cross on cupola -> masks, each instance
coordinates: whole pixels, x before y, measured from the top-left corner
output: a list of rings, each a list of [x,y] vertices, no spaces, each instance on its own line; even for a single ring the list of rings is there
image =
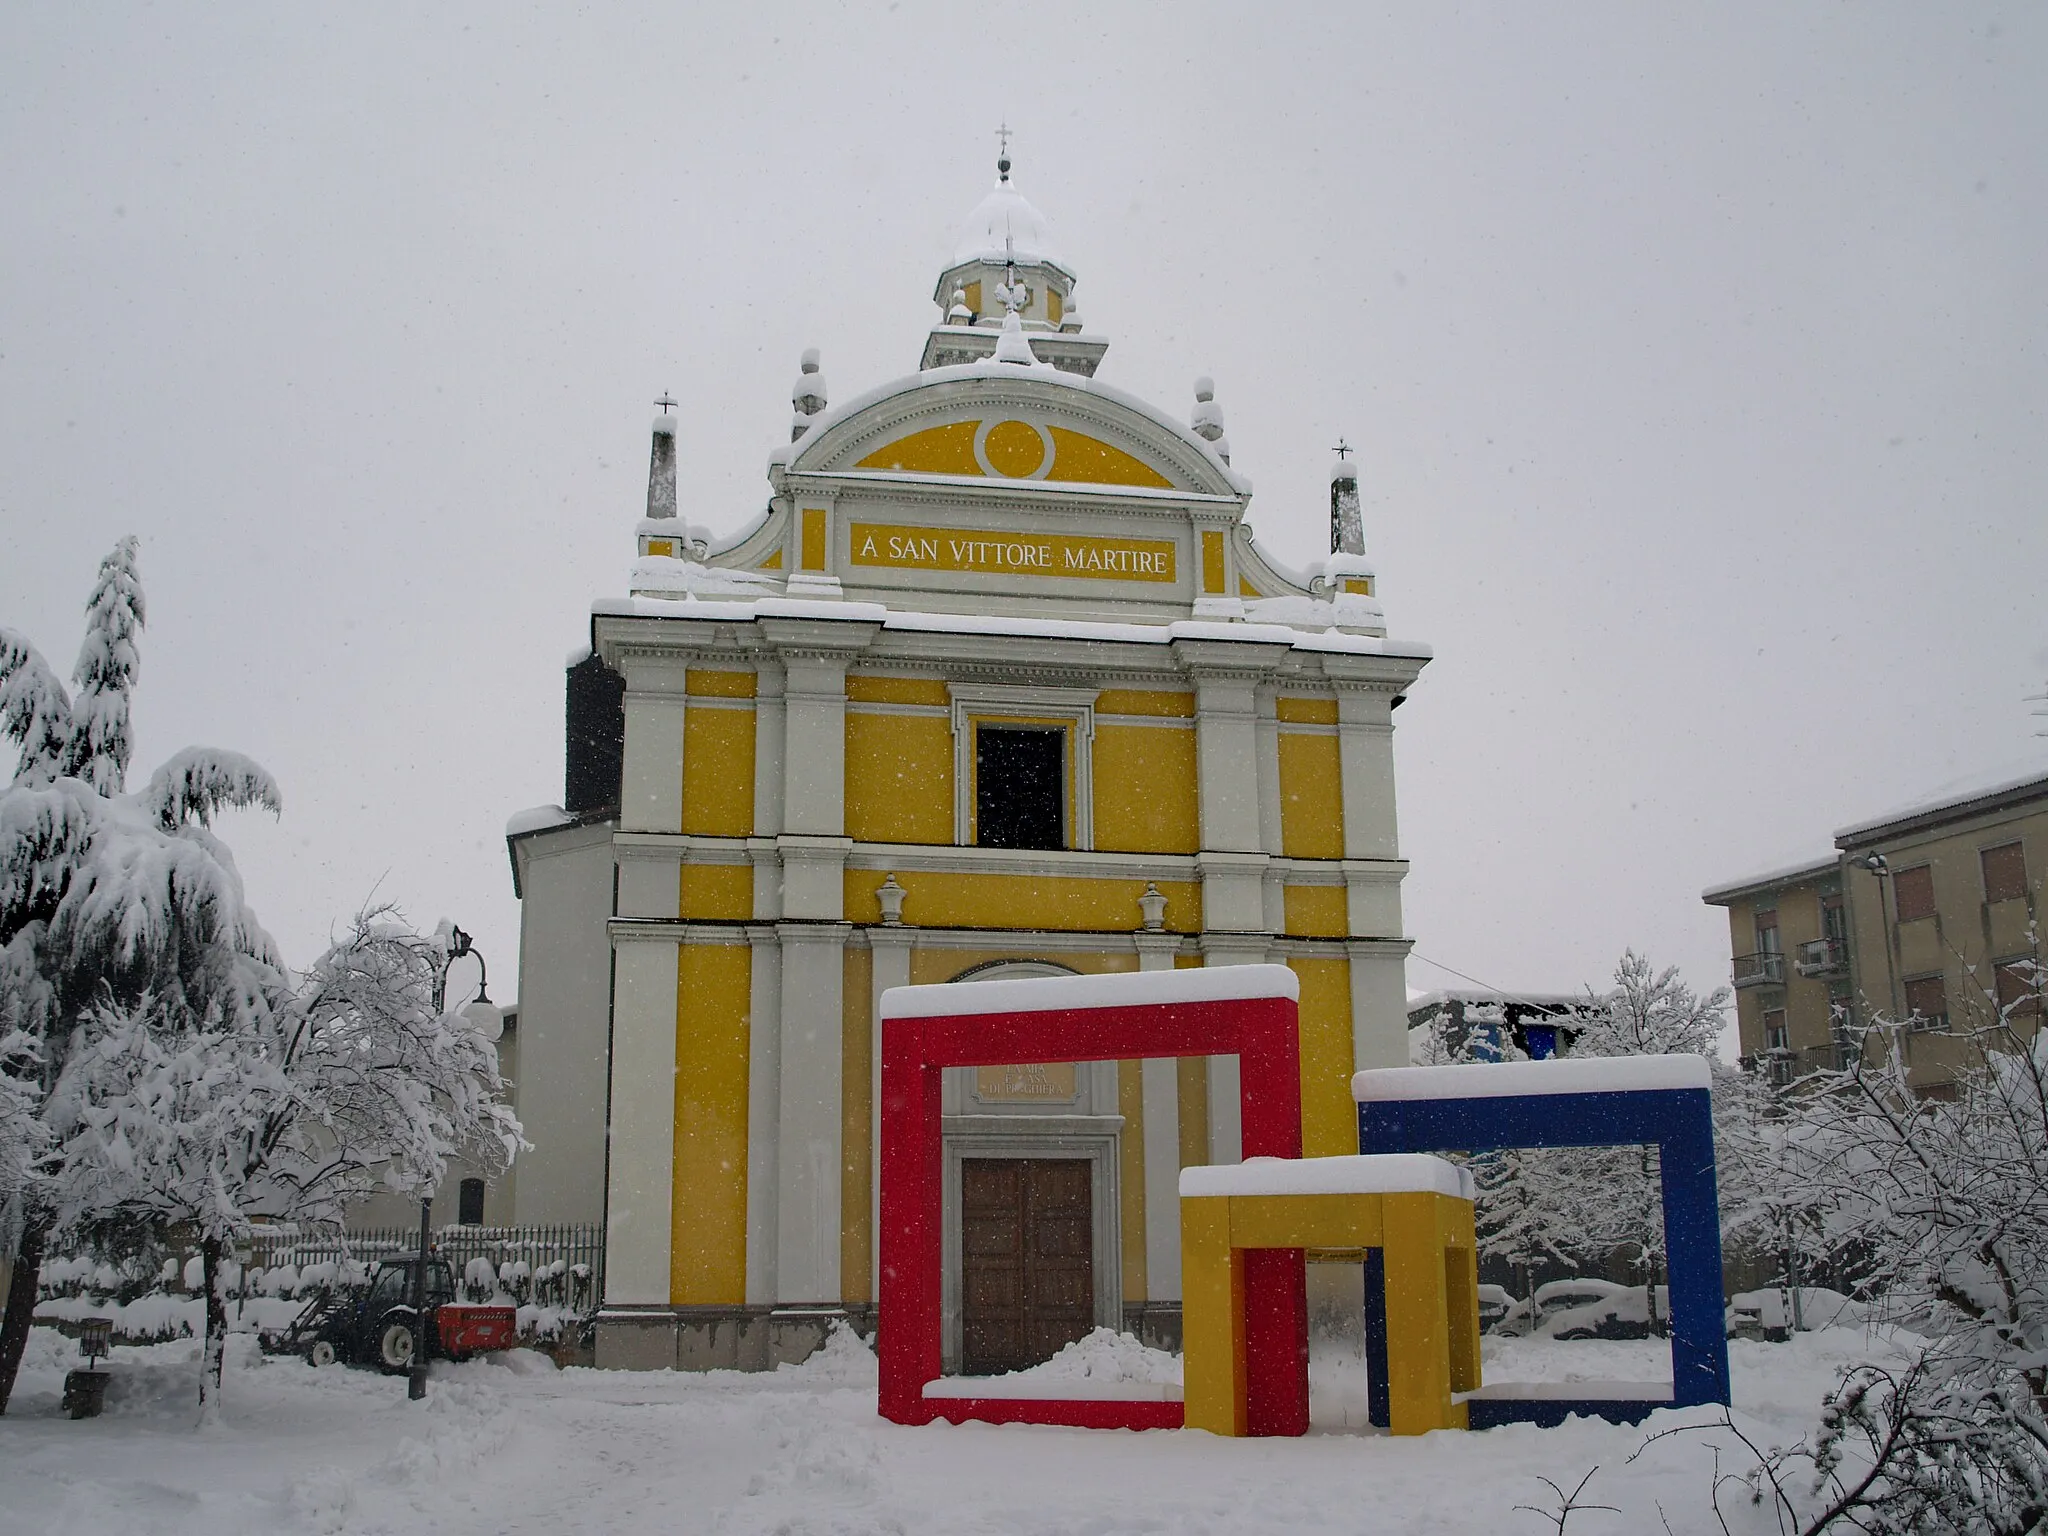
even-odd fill
[[[1007,142],[1012,133],[1004,121],[998,128],[999,148],[999,158],[998,163],[999,177],[1002,182],[1008,181],[1011,164],[1007,150]]]
[[[1341,437],[1334,450],[1340,461],[1347,459],[1350,452],[1355,451],[1349,447],[1348,442]]]

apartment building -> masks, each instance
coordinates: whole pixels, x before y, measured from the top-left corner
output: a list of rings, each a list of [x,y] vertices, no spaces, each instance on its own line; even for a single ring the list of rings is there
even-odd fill
[[[2037,920],[2048,863],[2048,767],[2037,766],[1950,786],[1903,807],[1837,830],[1833,855],[1709,888],[1702,899],[1728,910],[1741,1051],[1784,1080],[1843,1063],[1852,1043],[1851,1024],[1877,1017],[1909,1020],[1903,1043],[1915,1085],[1937,1093],[1976,1052],[1972,1037],[2003,1014],[2031,1030],[2041,1013]]]

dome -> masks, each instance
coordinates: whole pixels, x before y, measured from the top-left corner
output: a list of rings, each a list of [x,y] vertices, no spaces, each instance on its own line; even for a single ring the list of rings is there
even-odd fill
[[[1044,215],[1006,179],[1000,181],[962,223],[952,258],[953,266],[982,259],[1000,264],[1005,258],[1005,237],[1013,243],[1015,259],[1021,263],[1061,263]]]

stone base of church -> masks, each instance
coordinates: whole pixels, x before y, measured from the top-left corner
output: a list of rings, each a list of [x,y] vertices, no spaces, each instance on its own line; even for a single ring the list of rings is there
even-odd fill
[[[857,1305],[848,1307],[695,1306],[662,1308],[608,1308],[598,1314],[595,1325],[595,1363],[599,1369],[705,1371],[719,1369],[766,1371],[805,1360],[825,1343],[834,1320],[848,1322],[866,1338],[874,1333],[874,1307]]]

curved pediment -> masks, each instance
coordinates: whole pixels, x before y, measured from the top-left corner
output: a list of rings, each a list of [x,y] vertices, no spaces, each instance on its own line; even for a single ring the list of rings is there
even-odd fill
[[[1178,492],[1242,500],[1247,490],[1193,433],[1141,403],[1097,383],[1046,370],[1022,377],[1008,364],[939,370],[853,403],[805,436],[786,461],[796,474],[961,478],[1117,492]]]

